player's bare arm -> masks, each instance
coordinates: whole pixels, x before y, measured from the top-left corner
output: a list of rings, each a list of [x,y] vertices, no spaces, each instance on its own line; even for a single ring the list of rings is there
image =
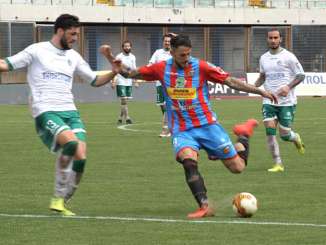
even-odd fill
[[[1,59],[0,60],[0,72],[5,72],[9,71],[9,66],[5,60]]]
[[[297,86],[299,84],[305,79],[305,75],[303,74],[297,74],[292,82],[287,85],[280,88],[278,92],[278,95],[281,96],[287,96],[290,90]]]
[[[269,99],[275,103],[277,103],[277,98],[272,93],[268,92],[250,84],[244,82],[236,78],[232,77],[228,77],[224,82],[224,84],[225,84],[231,88],[236,89],[236,90],[245,92],[257,94]]]
[[[260,73],[258,78],[255,83],[256,88],[257,87],[260,87],[265,81],[265,74],[264,73]]]
[[[100,75],[97,76],[95,81],[92,85],[92,86],[97,87],[99,87],[104,85],[112,81],[113,81],[114,77],[118,74],[117,73],[116,71],[110,71],[112,72],[108,72],[104,74]]]

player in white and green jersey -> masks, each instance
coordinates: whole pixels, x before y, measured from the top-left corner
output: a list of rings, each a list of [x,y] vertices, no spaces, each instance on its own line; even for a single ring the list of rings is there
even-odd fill
[[[281,159],[279,147],[276,137],[276,128],[278,126],[281,139],[289,142],[293,142],[300,154],[304,154],[304,145],[299,134],[292,130],[297,101],[295,91],[295,87],[303,81],[305,77],[303,68],[294,54],[285,49],[280,46],[282,40],[280,31],[276,29],[271,29],[267,35],[267,41],[270,49],[260,57],[260,75],[255,84],[258,87],[263,85],[266,90],[276,95],[278,99],[278,104],[273,104],[269,100],[263,99],[263,104],[262,111],[264,120],[264,124],[266,129],[267,141],[268,146],[274,160],[274,164],[272,168],[268,169],[269,172],[284,172],[284,166]]]
[[[125,120],[126,124],[132,124],[132,120],[129,116],[127,101],[132,98],[132,91],[133,79],[124,78],[124,77],[119,74],[116,77],[116,87],[117,95],[120,100],[120,115],[118,120],[118,124],[122,124],[123,120]],[[125,66],[130,68],[131,69],[135,69],[136,67],[136,58],[131,52],[132,47],[132,43],[127,40],[122,43],[122,52],[116,56],[116,59],[121,61]]]
[[[64,215],[74,215],[74,213],[67,209],[65,205],[68,200],[72,197],[81,179],[84,169],[86,161],[86,132],[73,100],[73,94],[71,92],[74,74],[78,75],[93,86],[101,86],[111,81],[117,73],[109,72],[98,76],[91,70],[89,66],[79,54],[71,48],[77,40],[80,30],[80,23],[78,17],[67,14],[63,14],[56,19],[54,26],[54,35],[50,41],[32,44],[17,54],[0,61],[0,72],[4,72],[21,68],[27,67],[27,80],[31,93],[31,102],[32,115],[35,120],[37,133],[45,145],[53,152],[57,153],[54,196],[51,200],[50,209],[58,212]]]
[[[163,88],[160,82],[161,81],[156,81],[156,89],[157,95],[156,100],[156,104],[160,106],[163,115],[162,122],[162,131],[159,135],[159,137],[169,137],[172,135],[171,134],[168,128],[167,118],[166,111],[165,102],[163,92]],[[163,61],[167,60],[172,57],[170,53],[171,46],[170,43],[172,36],[171,34],[165,34],[163,37],[163,48],[161,49],[157,49],[153,54],[149,62],[150,64],[154,64]]]

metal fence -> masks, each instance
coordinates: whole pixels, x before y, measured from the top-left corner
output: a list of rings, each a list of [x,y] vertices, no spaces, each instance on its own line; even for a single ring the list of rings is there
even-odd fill
[[[76,5],[82,5],[87,6],[103,4],[109,5],[120,6],[143,7],[166,8],[241,8],[248,7],[275,8],[302,8],[306,9],[315,8],[326,8],[326,0],[118,0],[114,1],[110,0],[0,0],[0,4],[23,4],[46,5],[63,5],[67,6]]]
[[[132,51],[135,55],[137,60],[137,66],[147,64],[153,52],[157,49],[162,47],[162,37],[163,33],[168,32],[183,33],[189,35],[192,41],[193,49],[193,56],[207,60],[234,74],[243,74],[247,72],[256,72],[258,68],[259,57],[267,50],[266,37],[267,31],[269,27],[259,26],[222,26],[218,25],[214,26],[162,25],[129,25],[117,24],[97,25],[96,24],[82,26],[81,31],[80,40],[73,48],[79,51],[88,62],[93,70],[102,70],[111,68],[108,63],[99,53],[98,49],[102,43],[110,43],[115,53],[121,52],[121,45],[122,41],[127,39],[132,42]],[[278,26],[282,33],[283,41],[282,46],[292,50],[301,62],[306,72],[326,72],[326,26],[317,26]],[[34,42],[49,40],[53,32],[53,25],[39,25],[34,23],[0,22],[0,57],[2,58],[15,54],[29,45]],[[2,73],[0,78],[2,83],[20,83],[25,82],[25,70],[11,73]]]

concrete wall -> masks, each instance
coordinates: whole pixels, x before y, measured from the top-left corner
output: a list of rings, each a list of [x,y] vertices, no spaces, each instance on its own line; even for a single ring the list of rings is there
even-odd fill
[[[275,25],[279,24],[302,25],[324,25],[326,22],[326,9],[288,9],[266,8],[191,8],[181,9],[159,8],[149,8],[115,7],[105,5],[87,6],[49,6],[17,4],[12,5],[8,4],[0,4],[0,21],[36,21],[41,22],[46,21],[53,22],[57,16],[63,13],[71,13],[79,16],[82,22],[97,23],[139,23],[180,24],[248,24]]]

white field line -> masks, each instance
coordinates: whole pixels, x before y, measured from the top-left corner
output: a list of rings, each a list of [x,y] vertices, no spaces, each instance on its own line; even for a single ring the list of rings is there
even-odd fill
[[[152,133],[157,131],[152,130],[142,129],[136,129],[128,128],[131,126],[146,125],[160,124],[162,123],[154,122],[146,122],[142,123],[132,124],[121,125],[116,128],[127,131],[140,132],[148,132]]]
[[[12,214],[0,213],[0,217],[15,218],[28,218],[37,219],[58,218],[69,219],[92,220],[106,220],[125,221],[136,222],[134,221],[145,222],[172,223],[178,223],[201,224],[241,224],[252,225],[287,226],[313,227],[320,228],[326,228],[326,224],[303,223],[291,222],[279,222],[257,221],[252,221],[245,219],[241,220],[239,217],[239,220],[191,220],[175,219],[153,218],[131,217],[126,217],[104,216],[73,216],[67,217],[52,215],[25,214]]]

